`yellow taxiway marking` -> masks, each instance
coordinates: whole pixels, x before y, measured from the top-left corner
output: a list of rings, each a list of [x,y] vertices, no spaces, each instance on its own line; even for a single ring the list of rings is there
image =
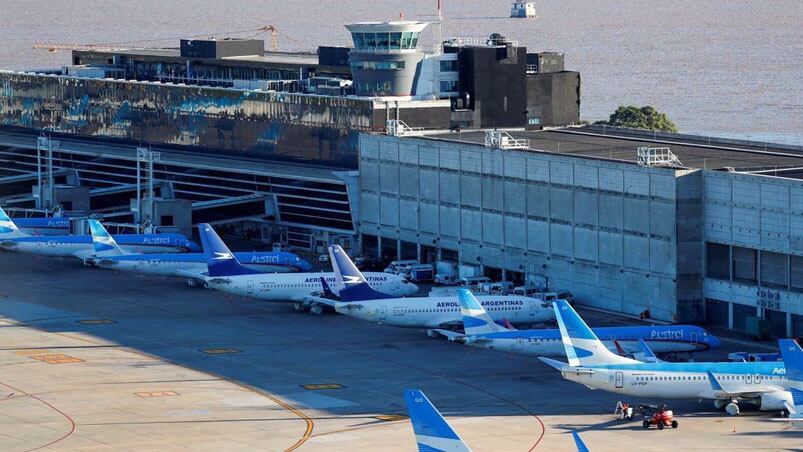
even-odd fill
[[[328,384],[314,384],[302,385],[301,387],[307,390],[321,390],[342,389],[343,387],[341,384],[331,383]]]
[[[144,398],[159,397],[163,397],[178,396],[179,393],[172,391],[158,391],[154,392],[138,392],[134,394],[138,396]]]
[[[217,348],[215,349],[210,349],[202,350],[202,352],[208,354],[212,355],[223,354],[227,354],[240,353],[240,350],[232,348]]]
[[[46,354],[44,355],[40,355],[30,356],[30,358],[44,362],[50,364],[60,364],[82,362],[85,360],[61,354]]]

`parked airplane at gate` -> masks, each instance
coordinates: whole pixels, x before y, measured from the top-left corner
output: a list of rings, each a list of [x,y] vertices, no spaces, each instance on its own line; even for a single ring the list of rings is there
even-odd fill
[[[6,250],[65,257],[75,257],[85,258],[95,254],[91,235],[33,236],[22,232],[5,212],[0,207],[0,248]],[[115,240],[126,253],[134,253],[197,252],[201,251],[199,246],[181,234],[168,233],[164,234],[125,234],[115,236]]]
[[[330,246],[329,251],[334,270],[338,281],[347,281],[355,283],[340,291],[340,302],[334,303],[335,310],[339,313],[368,321],[394,326],[413,328],[442,328],[461,325],[461,317],[459,304],[455,296],[393,298],[377,293],[368,285],[363,276],[343,250],[336,246]],[[514,324],[527,324],[542,323],[553,319],[553,312],[539,299],[513,295],[489,295],[478,297],[479,301],[495,320],[505,319]]]
[[[36,218],[18,218],[13,221],[21,231],[33,235],[69,235],[71,226],[71,219],[68,217],[48,217],[46,218],[38,217]]]
[[[453,341],[461,342],[472,347],[491,349],[532,356],[566,357],[559,329],[516,330],[504,327],[495,322],[470,291],[461,288],[458,295],[465,334],[444,330],[436,330]],[[718,348],[720,344],[717,338],[708,334],[704,329],[694,326],[667,326],[600,327],[592,330],[597,336],[603,339],[603,344],[611,351],[616,351],[615,340],[628,355],[637,355],[645,352],[639,345],[639,341],[643,340],[654,350],[660,353],[691,352]]]
[[[612,352],[604,345],[567,302],[558,299],[553,305],[569,364],[540,356],[542,361],[559,370],[564,378],[594,388],[635,397],[652,398],[679,398],[712,399],[716,408],[725,408],[728,414],[735,415],[739,413],[739,403],[744,401],[756,403],[761,410],[774,411],[784,411],[792,401],[784,365],[780,362],[668,363],[646,363],[620,356]]]
[[[207,271],[207,257],[205,253],[159,254],[128,254],[123,251],[98,220],[88,220],[96,256],[85,259],[86,264],[102,268],[164,276],[190,277],[189,281],[202,281]],[[250,252],[248,253],[234,253],[235,257],[247,267],[261,272],[259,273],[308,271],[312,268],[310,264],[291,252]]]
[[[203,246],[207,259],[207,274],[205,280],[207,287],[229,293],[261,300],[296,303],[296,309],[301,310],[309,307],[314,314],[322,314],[324,306],[332,306],[334,301],[318,296],[321,289],[321,277],[330,284],[337,283],[334,273],[304,273],[262,274],[241,264],[209,224],[200,224],[199,229]],[[418,287],[399,276],[382,273],[368,273],[367,280],[380,292],[389,296],[405,296],[416,292]],[[336,294],[341,292],[342,285],[335,284],[332,289]],[[351,283],[346,280],[346,287]]]

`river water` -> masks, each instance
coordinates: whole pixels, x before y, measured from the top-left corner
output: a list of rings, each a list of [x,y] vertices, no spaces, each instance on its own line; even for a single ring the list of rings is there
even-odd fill
[[[592,120],[606,118],[619,104],[650,104],[668,113],[684,132],[803,145],[803,1],[799,0],[570,0],[537,2],[538,19],[510,19],[508,1],[444,0],[444,36],[486,36],[496,31],[527,46],[530,51],[564,51],[567,69],[582,72],[582,118]],[[176,46],[179,37],[233,33],[243,37],[255,34],[255,29],[271,23],[278,28],[281,50],[311,50],[322,44],[348,45],[351,39],[342,25],[348,22],[397,19],[402,13],[406,19],[435,20],[435,0],[318,0],[309,2],[270,0],[93,0],[0,0],[4,19],[0,34],[0,68],[23,69],[44,68],[70,64],[69,51],[51,52],[31,48],[36,41],[64,43],[129,43],[133,46]],[[437,26],[432,25],[424,42],[435,45]]]

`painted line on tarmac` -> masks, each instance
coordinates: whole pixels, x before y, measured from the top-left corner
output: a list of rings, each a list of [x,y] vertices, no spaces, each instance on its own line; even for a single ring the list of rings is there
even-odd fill
[[[71,427],[67,433],[60,437],[46,444],[30,449],[24,452],[30,452],[46,448],[55,444],[63,440],[74,433],[76,429],[76,425],[74,421],[71,417],[48,402],[32,394],[4,383],[0,383],[1,385],[20,393],[24,394],[40,402],[58,413],[69,421]]]

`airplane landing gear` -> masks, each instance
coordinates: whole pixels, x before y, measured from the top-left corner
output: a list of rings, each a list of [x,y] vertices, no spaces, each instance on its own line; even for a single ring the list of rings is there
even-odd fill
[[[310,307],[310,313],[314,314],[315,315],[322,315],[324,311],[324,309],[322,305],[318,304],[315,304]]]

